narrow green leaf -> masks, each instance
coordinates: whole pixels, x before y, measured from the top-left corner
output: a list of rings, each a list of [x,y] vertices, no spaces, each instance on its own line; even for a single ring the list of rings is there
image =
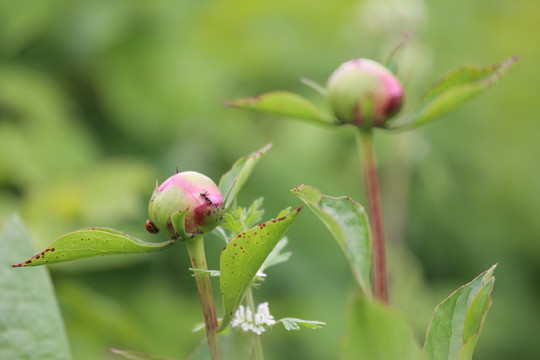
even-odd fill
[[[36,252],[33,243],[23,226],[18,216],[13,216],[6,224],[3,232],[0,237],[0,359],[67,360],[72,359],[60,311],[56,299],[55,294],[47,268],[33,268],[21,270],[8,267],[17,259],[24,258]]]
[[[238,193],[247,180],[253,169],[262,155],[266,154],[272,148],[272,143],[270,143],[260,149],[246,156],[240,158],[233,164],[232,168],[221,177],[218,186],[223,195],[229,194],[226,200],[225,208],[228,208],[230,204],[236,197]]]
[[[474,66],[464,66],[453,70],[429,88],[413,112],[403,118],[398,119],[390,125],[390,129],[397,130],[409,129],[430,122],[447,114],[496,83],[505,72],[515,64],[519,57],[515,56],[499,63],[482,67]]]
[[[285,328],[285,329],[289,331],[294,330],[300,330],[300,325],[310,329],[319,329],[326,325],[326,323],[319,321],[308,320],[304,320],[296,318],[283,318],[281,319],[276,322],[281,322]]]
[[[221,254],[220,261],[220,268],[221,274],[220,281],[220,285],[223,298],[224,312],[223,320],[220,327],[219,332],[226,328],[232,319],[243,297],[246,290],[265,261],[276,245],[286,232],[297,215],[301,208],[299,208],[294,211],[284,216],[258,225],[239,235],[230,241]]]
[[[300,80],[302,83],[311,88],[317,92],[322,96],[325,97],[327,96],[327,92],[325,88],[326,87],[324,87],[313,80],[310,79],[305,77],[302,77]]]
[[[225,106],[247,109],[304,120],[318,124],[334,124],[333,119],[326,113],[310,101],[303,97],[295,93],[287,91],[274,91],[265,93],[256,97],[252,97],[229,100],[225,102]]]
[[[451,360],[457,359],[462,360],[470,360],[488,310],[491,305],[491,293],[495,280],[493,273],[497,265],[496,264],[470,282],[464,285],[455,291],[436,308],[428,329],[423,352],[423,360],[436,360],[440,359]]]
[[[88,228],[72,232],[62,236],[53,241],[45,250],[23,262],[11,266],[20,267],[43,265],[102,255],[110,255],[152,252],[161,250],[173,244],[173,240],[161,243],[152,243],[144,242],[136,238],[117,230],[106,228]]]
[[[314,213],[318,216],[328,229],[336,240],[343,251],[351,269],[352,273],[360,288],[367,296],[371,297],[372,293],[370,282],[371,256],[372,248],[372,237],[368,218],[365,209],[359,204],[348,197],[332,197],[324,195],[317,189],[311,186],[301,185],[291,190],[291,192],[305,202]]]
[[[111,348],[111,352],[120,356],[125,359],[134,360],[180,360],[174,358],[166,357],[155,355],[148,354],[136,351],[128,350],[123,350]]]
[[[341,346],[341,360],[386,360],[390,359],[409,360],[416,360],[420,358],[420,348],[416,342],[413,329],[401,314],[384,304],[370,301],[364,297],[357,296],[353,301],[346,315],[348,322],[345,326],[345,334]]]
[[[211,277],[220,277],[220,271],[218,270],[208,270],[192,268],[189,268],[189,270],[193,272],[193,276],[200,276],[207,275]]]
[[[411,31],[408,31],[390,51],[384,58],[383,61],[384,66],[386,67],[395,74],[397,74],[398,68],[398,63],[402,53],[408,43],[409,43],[412,33]]]

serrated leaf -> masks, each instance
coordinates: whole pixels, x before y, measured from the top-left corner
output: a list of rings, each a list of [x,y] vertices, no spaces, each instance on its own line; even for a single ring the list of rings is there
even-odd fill
[[[499,63],[482,67],[474,66],[464,66],[451,71],[428,89],[414,111],[403,118],[398,119],[389,126],[389,129],[396,130],[403,130],[419,126],[430,122],[447,114],[469,100],[496,83],[500,78],[520,57],[516,56]]]
[[[322,110],[310,101],[303,97],[295,93],[287,91],[273,91],[254,97],[249,97],[225,101],[226,106],[253,110],[303,120],[318,124],[334,124],[333,119]]]
[[[144,242],[136,238],[117,230],[106,228],[88,228],[72,232],[64,235],[54,240],[45,250],[23,262],[11,266],[21,267],[42,265],[56,263],[90,257],[96,256],[139,253],[152,252],[161,250],[173,244],[173,240],[161,243],[152,243]]]
[[[428,329],[423,352],[423,360],[437,360],[441,359],[450,360],[470,360],[488,310],[491,305],[491,293],[495,280],[493,273],[497,265],[496,264],[470,282],[464,285],[455,291],[436,308]]]
[[[411,31],[407,31],[395,46],[391,49],[389,53],[384,56],[383,62],[384,66],[397,75],[398,67],[398,63],[402,53],[406,46],[409,42],[412,34]]]
[[[247,180],[253,169],[262,155],[266,154],[272,147],[272,142],[262,148],[246,156],[240,158],[233,164],[232,168],[221,177],[218,186],[223,195],[228,194],[225,205],[227,209],[230,204],[236,197],[238,193]]]
[[[305,202],[314,213],[318,216],[328,229],[341,247],[349,264],[354,277],[360,288],[367,296],[371,297],[372,293],[370,282],[370,278],[372,243],[372,237],[368,218],[365,209],[358,203],[348,197],[332,197],[324,195],[316,188],[311,186],[301,185],[291,190],[291,192]]]
[[[284,216],[258,225],[239,235],[230,241],[221,254],[220,259],[220,269],[221,273],[220,284],[223,299],[224,313],[223,319],[218,332],[226,328],[232,319],[243,297],[246,290],[267,258],[281,238],[282,238],[297,215],[301,208],[299,208],[294,211]]]
[[[341,345],[341,360],[386,360],[390,359],[409,360],[417,360],[420,356],[420,348],[416,342],[413,330],[403,316],[385,304],[370,301],[364,297],[357,296],[353,301],[346,315],[345,335]]]
[[[300,330],[300,325],[310,329],[319,329],[326,325],[326,323],[320,321],[304,320],[296,318],[283,318],[279,320],[276,322],[281,322],[285,328],[285,329],[289,331],[294,330]]]
[[[36,251],[30,238],[18,216],[14,216],[6,222],[4,230],[0,237],[0,359],[67,360],[72,359],[62,319],[51,280],[47,268],[14,269],[8,266],[18,259],[27,257]]]

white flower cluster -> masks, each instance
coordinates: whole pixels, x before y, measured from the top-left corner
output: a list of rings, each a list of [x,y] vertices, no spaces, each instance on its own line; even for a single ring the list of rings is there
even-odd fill
[[[231,325],[232,327],[236,327],[240,326],[244,332],[251,331],[259,335],[266,330],[264,326],[273,326],[276,322],[271,314],[270,315],[269,309],[268,302],[264,302],[257,306],[257,313],[253,314],[251,310],[241,305],[239,307],[235,314],[235,318],[232,320]]]

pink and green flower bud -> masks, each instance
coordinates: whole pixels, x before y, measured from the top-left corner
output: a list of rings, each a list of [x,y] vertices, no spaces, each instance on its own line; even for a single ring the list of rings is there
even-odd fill
[[[327,84],[327,89],[329,104],[334,114],[341,123],[349,123],[361,128],[385,127],[387,121],[401,109],[403,103],[404,91],[398,79],[384,66],[372,60],[360,58],[343,63],[330,77]]]
[[[175,174],[155,189],[150,201],[148,209],[150,219],[147,221],[146,228],[151,232],[166,231],[171,237],[176,239],[180,236],[174,227],[171,218],[173,214],[186,210],[184,221],[184,233],[191,235],[201,235],[212,231],[221,221],[224,213],[223,198],[219,189],[211,179],[197,172],[188,171]]]

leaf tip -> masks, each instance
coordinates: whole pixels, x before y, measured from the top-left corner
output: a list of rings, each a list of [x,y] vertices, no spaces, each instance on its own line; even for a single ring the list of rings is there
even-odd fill
[[[253,105],[259,102],[261,98],[257,97],[246,97],[244,98],[234,99],[230,99],[222,101],[222,105],[225,107],[234,108],[239,107],[243,107]]]

